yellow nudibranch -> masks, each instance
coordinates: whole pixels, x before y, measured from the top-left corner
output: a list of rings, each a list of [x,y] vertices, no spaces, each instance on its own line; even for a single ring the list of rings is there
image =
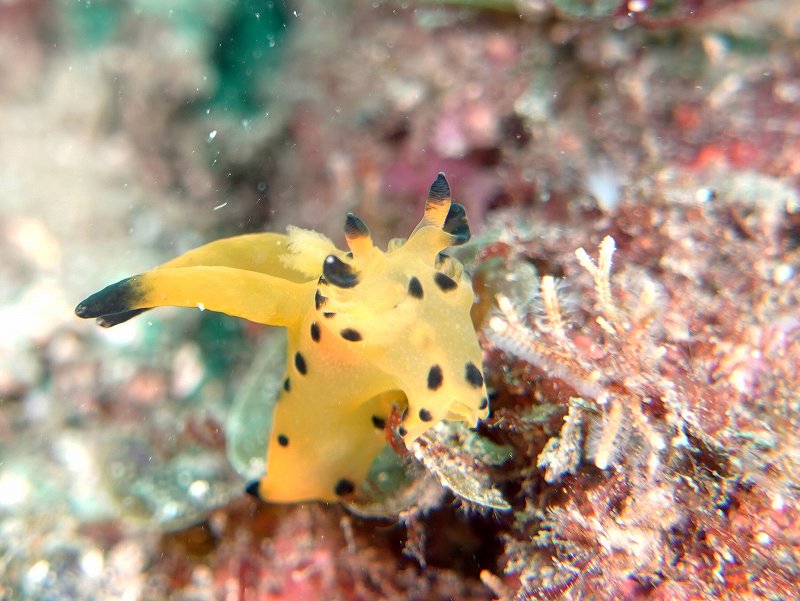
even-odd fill
[[[275,502],[342,499],[351,496],[365,479],[371,465],[386,444],[385,426],[394,407],[404,415],[397,432],[407,446],[441,420],[459,420],[472,426],[488,415],[488,400],[481,367],[481,351],[470,316],[474,292],[460,262],[442,253],[443,249],[466,242],[471,235],[463,206],[451,202],[451,191],[441,172],[430,188],[423,218],[407,241],[392,241],[385,253],[375,247],[365,223],[350,212],[345,219],[345,235],[350,252],[340,251],[325,235],[289,226],[287,234],[259,233],[218,240],[188,252],[148,272],[122,280],[90,296],[76,307],[77,316],[97,319],[99,326],[112,327],[156,306],[198,307],[288,329],[288,360],[283,388],[275,407],[267,454],[266,474],[246,490],[262,499]]]

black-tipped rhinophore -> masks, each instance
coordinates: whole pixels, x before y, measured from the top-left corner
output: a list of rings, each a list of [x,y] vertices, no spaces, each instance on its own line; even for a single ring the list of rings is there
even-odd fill
[[[248,483],[245,487],[245,492],[260,501],[264,501],[263,500],[260,495],[259,490],[259,480],[255,480]]]
[[[353,270],[351,266],[345,263],[334,255],[330,255],[323,261],[323,274],[328,282],[333,285],[342,288],[351,288],[358,284],[358,274]]]
[[[455,237],[454,245],[459,245],[465,243],[470,239],[471,235],[465,209],[461,204],[453,203],[450,207],[444,223],[443,230]]]
[[[119,281],[88,297],[77,306],[75,310],[76,315],[83,318],[89,318],[119,315],[123,316],[132,311],[130,307],[142,297],[138,275]],[[128,320],[131,316],[121,320]]]
[[[347,213],[345,221],[344,231],[347,238],[350,239],[357,238],[369,235],[369,230],[365,223],[358,217],[352,213]]]
[[[431,185],[428,197],[429,201],[440,203],[445,201],[450,198],[451,194],[450,188],[443,172],[440,172],[435,180]]]

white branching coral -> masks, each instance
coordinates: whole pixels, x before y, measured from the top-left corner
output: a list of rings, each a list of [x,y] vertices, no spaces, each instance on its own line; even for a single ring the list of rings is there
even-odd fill
[[[554,277],[542,276],[538,290],[542,316],[534,326],[528,324],[530,317],[521,307],[531,306],[530,299],[515,301],[504,295],[497,298],[498,311],[490,320],[486,335],[495,346],[528,362],[571,386],[584,399],[591,402],[591,411],[585,410],[586,402],[572,403],[560,435],[549,443],[539,460],[539,466],[546,469],[546,480],[555,481],[564,473],[575,473],[579,460],[576,449],[583,448],[584,454],[603,470],[614,466],[634,439],[645,450],[650,473],[654,473],[660,463],[660,453],[667,447],[667,438],[676,437],[678,441],[675,394],[669,381],[660,374],[658,366],[665,351],[655,342],[652,330],[661,309],[657,284],[639,271],[636,283],[626,282],[615,295],[612,290],[611,271],[616,242],[609,236],[601,241],[596,263],[582,247],[575,252],[578,262],[592,278],[594,290],[594,306],[582,308],[593,318],[596,328],[590,322],[578,329],[564,319]],[[589,414],[589,434],[584,444],[580,424],[585,418],[584,413]]]

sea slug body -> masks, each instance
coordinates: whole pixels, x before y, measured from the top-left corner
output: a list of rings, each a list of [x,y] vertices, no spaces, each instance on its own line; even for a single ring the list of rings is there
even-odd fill
[[[317,232],[290,227],[286,235],[271,233],[250,234],[219,240],[188,252],[151,271],[122,280],[90,296],[75,308],[80,317],[95,318],[102,327],[114,326],[156,306],[200,307],[288,329],[288,352],[286,374],[269,433],[266,474],[247,490],[266,501],[338,500],[357,492],[371,465],[386,444],[385,428],[393,407],[404,415],[399,432],[407,446],[440,420],[459,420],[472,426],[488,415],[488,401],[481,365],[481,351],[470,316],[474,292],[461,264],[441,251],[469,240],[470,232],[463,206],[451,202],[450,187],[441,173],[431,185],[423,218],[406,241],[393,241],[385,253],[376,247],[364,222],[351,213],[345,217],[345,236],[350,252],[338,250],[330,240]]]

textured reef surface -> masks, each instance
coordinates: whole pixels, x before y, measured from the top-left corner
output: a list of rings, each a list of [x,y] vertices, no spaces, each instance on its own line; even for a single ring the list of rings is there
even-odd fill
[[[150,1],[53,3],[42,0],[18,0],[0,4],[0,507],[0,599],[500,599],[790,599],[800,597],[800,291],[800,5],[784,1],[640,0],[355,1],[306,1],[173,2],[169,11]],[[90,292],[217,238],[297,225],[321,231],[342,246],[341,217],[351,209],[369,223],[377,244],[412,231],[425,190],[441,170],[469,215],[473,238],[456,253],[474,283],[472,319],[480,341],[491,412],[476,429],[442,426],[377,461],[370,499],[343,503],[263,504],[242,493],[245,478],[263,469],[264,433],[285,366],[285,342],[269,328],[206,311],[160,309],[105,331],[74,318],[73,306]]]

